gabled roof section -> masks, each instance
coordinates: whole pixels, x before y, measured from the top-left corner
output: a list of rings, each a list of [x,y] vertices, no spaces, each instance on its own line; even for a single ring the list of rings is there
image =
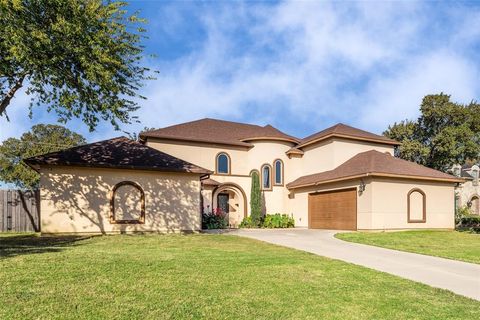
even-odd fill
[[[43,165],[58,165],[87,167],[110,168],[136,169],[145,170],[155,170],[169,172],[178,172],[208,174],[213,172],[172,156],[125,137],[120,137],[112,139],[101,141],[72,148],[60,151],[29,158],[23,161],[36,170]]]
[[[386,153],[382,153],[376,150],[372,150],[358,154],[332,170],[314,174],[303,176],[287,184],[287,188],[291,189],[322,184],[332,182],[370,176],[391,177],[424,180],[453,182],[464,182],[464,180],[456,177],[412,162],[397,158]]]
[[[296,144],[300,140],[284,133],[270,125],[262,126],[247,124],[221,120],[205,118],[200,120],[184,123],[150,131],[140,133],[140,139],[154,138],[178,140],[230,145],[246,147],[250,147],[254,146],[248,141],[261,140],[274,140],[290,142]]]
[[[340,123],[333,126],[311,135],[301,140],[299,144],[295,148],[301,148],[314,143],[333,137],[338,137],[356,140],[365,141],[375,142],[383,144],[394,145],[399,145],[400,143],[384,136],[379,135],[375,134],[359,129]]]

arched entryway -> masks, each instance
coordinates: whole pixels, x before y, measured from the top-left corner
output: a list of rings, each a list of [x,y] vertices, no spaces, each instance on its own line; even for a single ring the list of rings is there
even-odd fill
[[[474,195],[470,200],[470,208],[473,214],[479,215],[480,213],[480,201],[478,196],[476,195]]]
[[[246,217],[247,213],[247,206],[246,195],[242,188],[238,185],[233,183],[225,183],[220,185],[213,191],[212,204],[213,209],[219,208],[223,211],[227,213],[228,218],[229,226],[234,228],[238,227],[242,220]]]

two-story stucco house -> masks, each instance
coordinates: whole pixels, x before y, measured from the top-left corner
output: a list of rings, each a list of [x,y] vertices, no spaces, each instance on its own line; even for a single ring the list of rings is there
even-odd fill
[[[479,181],[480,175],[480,168],[478,164],[465,164],[462,166],[458,164],[452,167],[451,171],[454,175],[458,177],[462,177],[465,181],[464,183],[458,185],[456,189],[456,204],[457,208],[466,207],[470,209],[472,214],[480,215],[480,185]]]
[[[397,142],[381,136],[341,124],[336,125],[301,139],[288,135],[269,125],[262,126],[211,119],[204,119],[141,133],[139,142],[118,138],[28,159],[27,163],[41,173],[41,188],[42,232],[111,232],[193,230],[201,230],[201,212],[218,208],[228,212],[230,226],[237,226],[249,213],[252,172],[259,173],[266,213],[286,213],[294,216],[296,227],[357,230],[370,230],[436,228],[454,228],[454,189],[463,179],[393,157]]]

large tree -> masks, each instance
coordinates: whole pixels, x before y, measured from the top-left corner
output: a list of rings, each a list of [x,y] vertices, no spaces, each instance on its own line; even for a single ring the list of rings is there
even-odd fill
[[[142,52],[144,48],[141,44],[144,30],[141,26],[145,21],[139,18],[136,12],[128,15],[125,2],[94,0],[0,0],[0,116],[5,116],[12,98],[24,87],[27,94],[31,96],[30,115],[34,106],[44,106],[47,110],[56,112],[61,122],[65,122],[73,118],[80,118],[93,130],[101,119],[108,121],[118,128],[120,123],[129,123],[135,118],[130,114],[138,108],[137,100],[144,97],[137,92],[145,80],[151,78],[149,69],[142,66]]]
[[[389,126],[384,135],[402,143],[396,150],[396,155],[401,158],[444,171],[450,169],[453,164],[458,163],[462,164],[466,162],[479,159],[480,149],[480,105],[474,101],[466,105],[452,102],[449,95],[441,93],[424,97],[420,107],[421,114],[416,121],[406,120]]]
[[[30,131],[23,134],[20,139],[14,138],[10,138],[4,141],[0,145],[0,181],[13,184],[19,188],[24,189],[34,189],[38,187],[39,179],[39,174],[25,164],[22,160],[26,158],[38,155],[57,151],[86,143],[86,140],[80,135],[71,131],[68,129],[58,125],[48,125],[40,124],[32,127]]]

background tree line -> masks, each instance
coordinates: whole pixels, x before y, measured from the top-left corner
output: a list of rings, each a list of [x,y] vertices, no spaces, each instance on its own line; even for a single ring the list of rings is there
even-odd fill
[[[420,107],[420,116],[415,120],[406,120],[390,125],[383,134],[388,137],[400,142],[400,146],[396,148],[396,156],[429,167],[446,172],[455,164],[461,164],[478,161],[480,152],[480,105],[475,100],[468,104],[452,103],[450,95],[441,94],[428,95],[423,98]]]

